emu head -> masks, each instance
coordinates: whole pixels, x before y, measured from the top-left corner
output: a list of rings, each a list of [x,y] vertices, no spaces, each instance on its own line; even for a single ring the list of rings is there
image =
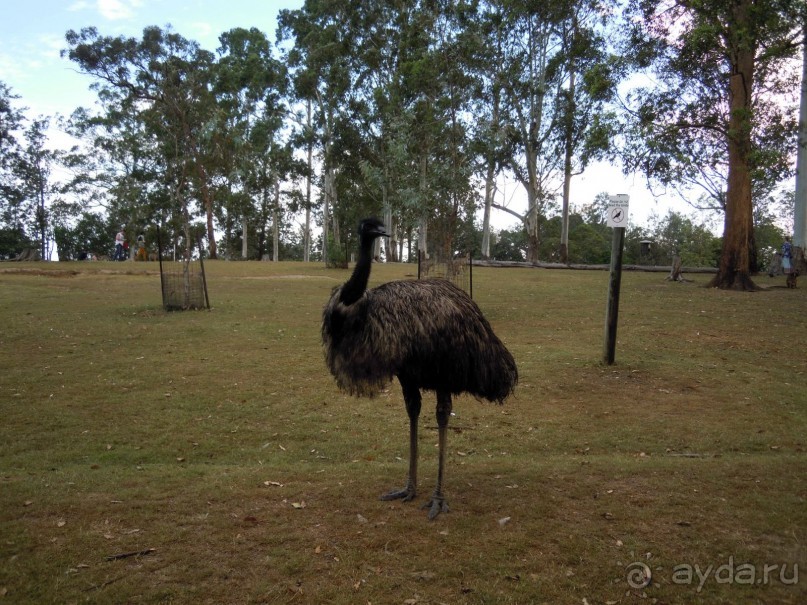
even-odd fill
[[[380,237],[389,237],[389,234],[387,233],[383,222],[375,217],[370,217],[362,220],[359,225],[359,235],[362,240],[366,238],[371,240]]]

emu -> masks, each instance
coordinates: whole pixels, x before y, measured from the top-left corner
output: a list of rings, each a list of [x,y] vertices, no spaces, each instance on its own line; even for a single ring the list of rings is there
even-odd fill
[[[443,488],[448,423],[452,408],[452,396],[465,392],[478,398],[501,403],[513,392],[518,378],[515,361],[474,302],[465,292],[446,280],[406,280],[389,282],[367,291],[372,261],[372,248],[377,237],[388,237],[382,221],[369,217],[359,224],[360,250],[354,271],[347,282],[335,288],[323,312],[322,335],[327,365],[341,389],[358,396],[372,396],[396,377],[400,382],[410,425],[410,449],[408,479],[405,487],[382,495],[381,499],[410,501],[417,496],[418,420],[421,408],[421,390],[436,391],[439,454],[437,482],[431,498],[425,505],[429,520],[448,510]]]

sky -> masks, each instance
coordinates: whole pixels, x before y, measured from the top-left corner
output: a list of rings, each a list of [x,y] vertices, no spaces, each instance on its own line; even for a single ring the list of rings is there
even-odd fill
[[[18,97],[17,106],[27,107],[26,117],[69,115],[78,106],[92,107],[96,96],[89,90],[90,78],[79,73],[68,59],[60,57],[60,51],[66,48],[65,32],[94,25],[102,35],[140,37],[144,28],[153,25],[164,27],[169,24],[183,37],[197,41],[205,50],[216,51],[219,33],[235,27],[258,27],[273,40],[279,10],[300,8],[304,0],[0,0],[2,15],[0,22],[0,78]],[[654,196],[648,189],[642,175],[624,176],[619,166],[597,163],[572,180],[571,193],[572,205],[579,208],[592,202],[599,192],[630,195],[630,219],[633,224],[645,224],[654,212],[663,215],[671,207],[680,212],[691,214],[691,208],[671,195]],[[527,202],[522,187],[514,182],[503,184],[500,203],[504,202],[518,212],[523,212]],[[518,221],[509,214],[494,209],[491,222],[497,229],[514,227]],[[50,142],[53,147],[67,146],[65,135],[53,131]]]

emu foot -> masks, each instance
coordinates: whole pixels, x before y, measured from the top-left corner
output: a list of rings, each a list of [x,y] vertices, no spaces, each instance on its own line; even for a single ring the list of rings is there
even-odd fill
[[[447,502],[442,495],[434,494],[431,499],[422,506],[422,509],[429,509],[428,516],[429,520],[433,520],[442,512],[446,513],[449,512],[449,507]]]
[[[380,500],[385,501],[400,499],[404,502],[408,502],[415,498],[416,494],[416,489],[412,486],[408,486],[401,490],[392,491],[381,496],[380,495]]]

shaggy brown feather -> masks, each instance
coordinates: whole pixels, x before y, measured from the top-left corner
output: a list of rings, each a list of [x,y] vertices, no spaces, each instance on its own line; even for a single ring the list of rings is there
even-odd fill
[[[430,280],[389,282],[367,292],[353,305],[347,306],[339,302],[339,288],[335,289],[323,315],[323,337],[327,363],[339,386],[352,394],[371,396],[389,383],[393,376],[402,376],[428,390],[443,390],[456,394],[467,392],[475,396],[500,403],[512,392],[517,380],[515,360],[496,335],[476,304],[465,292],[446,280]]]

